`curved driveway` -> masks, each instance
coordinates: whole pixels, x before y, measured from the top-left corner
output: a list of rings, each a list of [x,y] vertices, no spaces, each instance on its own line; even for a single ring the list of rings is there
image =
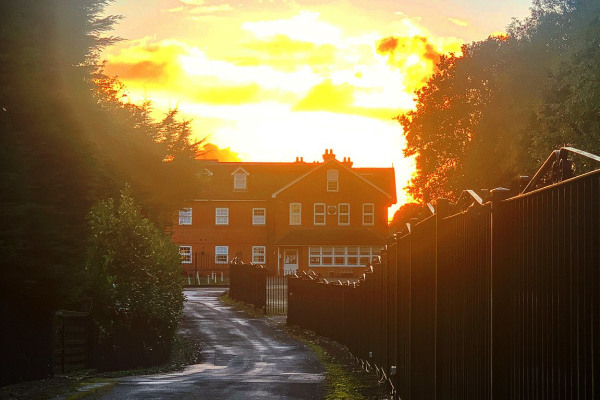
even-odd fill
[[[190,365],[182,372],[121,378],[113,389],[101,398],[106,399],[289,399],[320,399],[324,392],[324,375],[323,368],[312,352],[299,342],[292,339],[280,331],[269,326],[264,319],[249,319],[231,307],[223,305],[218,298],[225,290],[213,288],[187,289],[183,328],[186,336],[191,336],[202,342],[202,364]]]

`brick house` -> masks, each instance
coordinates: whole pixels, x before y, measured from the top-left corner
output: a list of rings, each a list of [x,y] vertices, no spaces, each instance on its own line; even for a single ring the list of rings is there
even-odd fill
[[[173,227],[173,239],[179,246],[186,272],[193,274],[199,257],[213,257],[216,264],[225,267],[235,256],[246,262],[262,264],[279,273],[290,273],[296,270],[312,270],[324,276],[350,276],[363,270],[363,266],[380,253],[387,235],[388,209],[396,200],[394,168],[353,168],[350,159],[337,160],[332,150],[325,150],[322,162],[307,163],[300,159],[290,163],[222,162],[214,160],[201,160],[204,173],[198,187],[197,198],[188,202],[188,206],[179,212],[179,219]]]

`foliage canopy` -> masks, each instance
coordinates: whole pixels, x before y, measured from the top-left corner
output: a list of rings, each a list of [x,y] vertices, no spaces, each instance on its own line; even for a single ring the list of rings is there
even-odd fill
[[[128,189],[124,189],[118,202],[111,199],[101,201],[93,207],[89,214],[90,236],[86,266],[91,279],[94,317],[100,328],[100,340],[104,350],[103,355],[110,360],[107,366],[126,368],[141,364],[150,365],[165,360],[169,353],[171,342],[181,314],[183,299],[181,283],[181,265],[179,251],[167,235],[141,214]]]
[[[508,36],[491,38],[463,46],[461,56],[453,55],[442,57],[437,71],[422,89],[416,93],[417,108],[397,117],[404,129],[407,142],[405,156],[416,156],[417,173],[408,189],[416,200],[427,202],[443,197],[455,199],[463,189],[491,188],[506,185],[522,174],[532,174],[552,150],[568,144],[597,154],[600,150],[600,128],[597,117],[600,110],[598,74],[600,34],[599,23],[600,3],[589,0],[535,0],[532,6],[530,16],[522,21],[514,21],[508,28]]]
[[[109,0],[0,1],[0,202],[0,252],[2,279],[0,283],[0,315],[5,325],[13,327],[2,342],[1,384],[48,375],[52,351],[50,344],[52,311],[61,308],[78,309],[78,301],[83,295],[88,228],[86,217],[89,210],[98,200],[116,196],[125,183],[131,183],[131,194],[137,199],[145,215],[162,228],[195,187],[192,183],[196,178],[195,158],[202,145],[193,140],[189,121],[182,121],[175,109],[169,112],[161,122],[150,119],[151,104],[139,106],[122,102],[122,89],[117,80],[104,75],[99,60],[100,50],[117,40],[108,33],[119,17],[101,15]]]

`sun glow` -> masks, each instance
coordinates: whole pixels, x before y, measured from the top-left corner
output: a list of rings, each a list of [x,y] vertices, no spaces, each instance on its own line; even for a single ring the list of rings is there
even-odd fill
[[[414,171],[414,160],[404,158],[402,151],[405,145],[400,126],[392,118],[414,106],[414,91],[422,86],[435,70],[435,65],[441,54],[457,51],[462,43],[459,39],[434,37],[413,18],[398,14],[393,25],[393,34],[378,32],[376,26],[360,31],[330,19],[326,14],[310,10],[297,10],[294,14],[283,17],[266,16],[249,21],[233,18],[228,26],[222,26],[223,20],[205,16],[201,20],[218,30],[226,29],[229,37],[234,30],[240,39],[234,51],[226,51],[232,37],[216,39],[212,42],[179,38],[159,39],[149,36],[120,45],[109,52],[106,73],[118,76],[128,87],[129,99],[135,102],[151,100],[156,109],[163,112],[176,105],[184,116],[193,120],[196,135],[221,148],[228,148],[246,161],[291,161],[300,155],[306,160],[319,160],[324,148],[333,148],[340,157],[350,156],[358,167],[395,167],[397,179],[398,205],[390,210],[390,215],[408,200],[403,190]],[[168,9],[168,15],[188,13],[189,21],[198,17],[187,3],[183,9]],[[204,15],[232,10],[203,10]]]

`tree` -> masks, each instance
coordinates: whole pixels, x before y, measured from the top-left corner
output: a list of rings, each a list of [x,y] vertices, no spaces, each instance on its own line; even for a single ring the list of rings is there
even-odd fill
[[[600,82],[600,72],[598,68],[600,61],[600,5],[596,2],[581,2],[571,19],[571,29],[577,28],[575,36],[570,43],[568,56],[566,56],[558,69],[550,75],[544,94],[543,101],[537,112],[537,123],[535,127],[536,147],[544,150],[535,156],[542,158],[546,146],[553,148],[566,145],[577,147],[596,154],[600,154]]]
[[[109,121],[104,118],[97,122],[102,126],[103,134],[93,138],[108,174],[118,184],[128,183],[143,209],[154,221],[164,228],[173,220],[173,211],[181,208],[184,199],[192,198],[195,193],[199,169],[197,160],[203,153],[204,140],[195,140],[191,127],[191,121],[181,119],[177,109],[171,109],[160,121],[154,121],[151,116],[152,104],[148,101],[140,105],[122,100],[127,98],[127,89],[117,78],[105,76],[100,69],[95,75],[95,82],[98,88],[95,95],[99,109],[110,116]]]
[[[478,189],[505,186],[522,174],[533,174],[550,151],[566,143],[581,143],[590,150],[597,135],[593,114],[597,111],[593,107],[595,99],[593,54],[598,46],[588,39],[596,34],[591,21],[597,20],[598,3],[587,0],[535,0],[532,6],[530,16],[522,21],[515,21],[509,26],[508,37],[493,37],[464,46],[460,57],[455,56],[443,57],[438,66],[439,70],[417,94],[416,109],[397,117],[404,129],[407,141],[405,156],[416,155],[417,172],[409,189],[414,198],[424,201],[431,201],[441,197],[456,198],[463,189]],[[589,133],[578,134],[572,121],[577,121],[578,128]],[[590,96],[584,99],[581,93],[586,93]]]
[[[90,0],[74,1],[62,0],[48,1],[25,0],[17,2],[0,2],[0,161],[1,165],[0,256],[2,278],[0,282],[0,318],[4,327],[1,343],[0,384],[48,375],[52,353],[51,344],[52,311],[60,307],[73,306],[79,297],[86,233],[85,216],[91,204],[93,189],[98,184],[97,159],[90,144],[82,109],[92,104],[90,95],[93,84],[88,79],[94,54],[112,39],[102,35],[111,25],[114,19],[100,17],[100,11],[107,1]]]
[[[397,117],[406,135],[407,146],[404,152],[406,156],[416,156],[417,173],[411,182],[410,191],[413,197],[424,202],[429,202],[440,197],[454,198],[472,174],[473,166],[464,162],[471,157],[474,165],[484,159],[472,157],[473,150],[483,146],[492,147],[497,140],[490,135],[486,137],[479,135],[485,112],[497,102],[494,97],[498,84],[497,73],[502,60],[501,54],[505,43],[502,39],[490,38],[488,40],[462,47],[462,57],[454,55],[443,57],[438,65],[438,72],[432,76],[425,87],[417,92],[417,109]]]
[[[60,308],[79,309],[79,301],[83,295],[85,252],[88,230],[86,215],[94,203],[107,195],[115,197],[126,182],[132,182],[132,193],[141,200],[145,214],[165,226],[166,222],[195,188],[194,153],[200,146],[192,141],[188,122],[180,122],[175,111],[163,125],[150,120],[150,104],[139,106],[121,102],[118,80],[103,75],[98,59],[101,48],[118,40],[107,34],[118,17],[103,17],[102,13],[109,0],[21,0],[17,2],[0,2],[0,202],[0,254],[2,279],[0,283],[0,317],[5,327],[1,341],[0,384],[47,376],[51,365],[52,312]],[[156,139],[160,132],[167,138],[162,143]]]
[[[390,233],[395,233],[405,231],[407,223],[412,223],[416,220],[417,222],[425,218],[431,214],[427,211],[424,205],[417,203],[411,202],[403,205],[395,212],[392,220],[389,226]]]
[[[177,248],[166,234],[141,214],[132,197],[129,189],[124,189],[117,203],[114,199],[102,200],[89,213],[90,235],[86,266],[90,279],[91,293],[94,300],[93,315],[100,329],[100,341],[104,368],[128,368],[141,365],[150,365],[166,361],[181,313],[183,301],[180,256]]]

